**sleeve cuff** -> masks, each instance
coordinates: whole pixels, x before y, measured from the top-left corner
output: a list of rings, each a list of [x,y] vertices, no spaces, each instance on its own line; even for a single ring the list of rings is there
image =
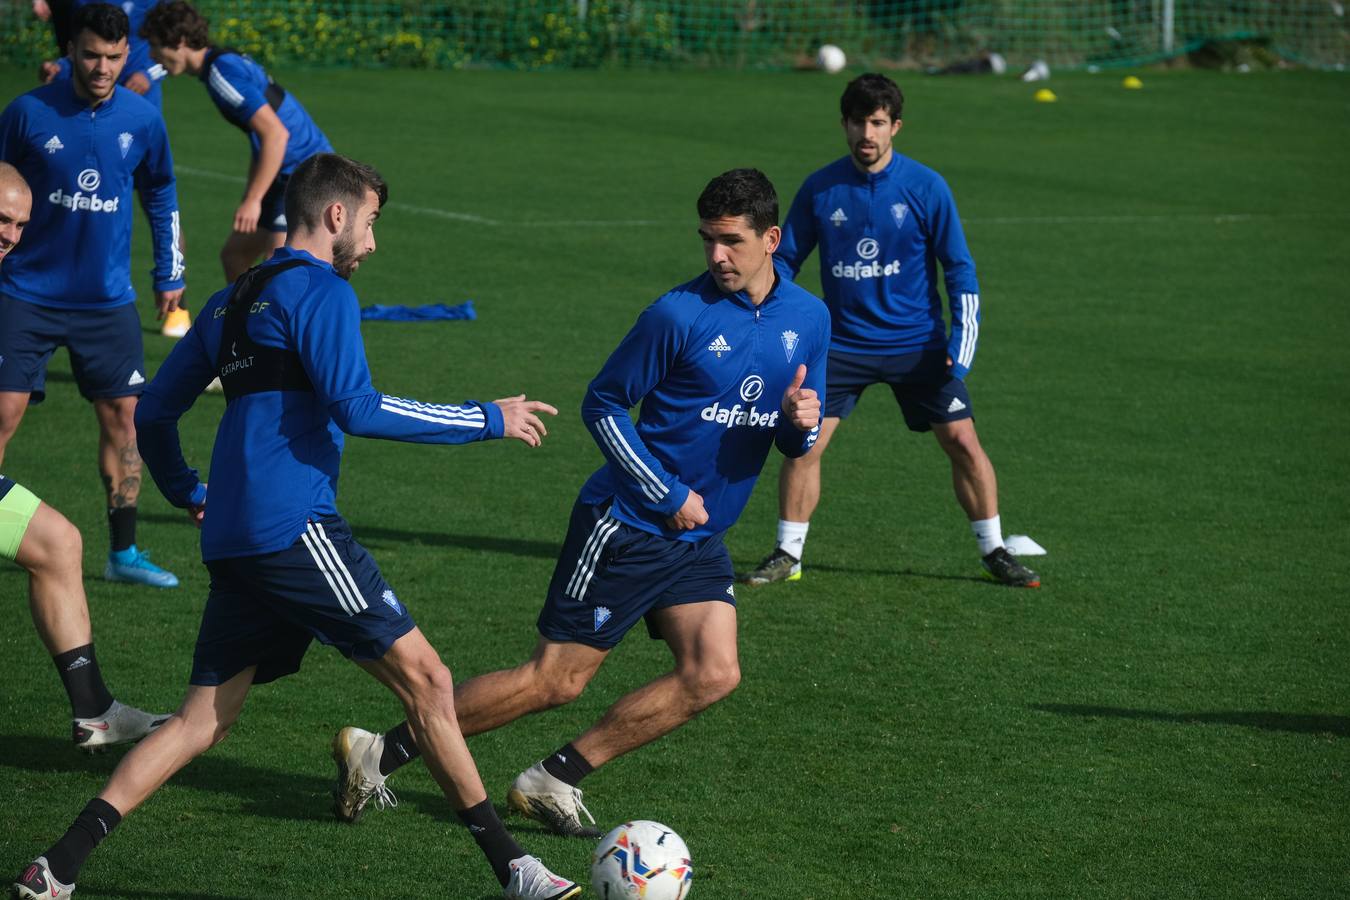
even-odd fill
[[[504,435],[504,420],[500,407],[494,402],[471,401],[480,405],[484,412],[487,420],[487,439],[501,439]]]

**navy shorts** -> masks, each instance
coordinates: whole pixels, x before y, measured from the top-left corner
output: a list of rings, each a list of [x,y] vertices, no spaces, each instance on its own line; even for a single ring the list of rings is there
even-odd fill
[[[867,387],[881,382],[890,386],[909,429],[916,432],[930,431],[933,423],[947,423],[973,417],[972,405],[965,383],[949,373],[945,348],[900,355],[876,355],[850,354],[831,350],[828,355],[826,397],[822,416],[846,419]]]
[[[383,577],[373,558],[352,536],[346,522],[338,516],[307,523],[306,532],[288,549],[270,554],[207,561],[210,590],[195,649],[190,684],[218,686],[249,666],[258,666],[254,682],[259,685],[296,672],[312,639],[337,648],[344,656],[357,661],[379,660],[395,642],[414,628],[414,622]]]
[[[60,309],[41,306],[0,294],[0,391],[31,392],[30,403],[40,403],[45,397],[45,381],[47,362],[58,347],[67,346],[74,376],[82,396],[89,400],[141,395],[146,380],[140,318],[135,304],[130,303],[108,308],[86,309]]]
[[[673,540],[634,528],[609,516],[608,504],[594,507],[579,500],[574,506],[567,534],[537,625],[542,636],[553,641],[581,643],[604,650],[614,648],[637,622],[647,616],[648,634],[657,640],[662,636],[648,613],[673,606],[706,601],[723,601],[735,606],[734,575],[731,559],[719,534],[694,542]]]
[[[284,197],[289,175],[278,175],[261,201],[261,212],[258,225],[260,229],[276,233],[285,233],[288,229],[285,213]]]

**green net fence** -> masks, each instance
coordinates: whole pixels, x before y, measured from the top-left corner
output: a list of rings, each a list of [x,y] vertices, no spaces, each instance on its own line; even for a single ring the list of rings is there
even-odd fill
[[[925,69],[997,52],[1014,68],[1041,58],[1057,69],[1132,65],[1179,56],[1216,41],[1250,41],[1278,58],[1318,68],[1343,69],[1350,63],[1350,24],[1341,0],[923,0],[356,0],[204,0],[198,6],[211,17],[214,42],[246,51],[265,63],[444,68],[475,66],[522,68],[681,66],[777,69],[811,65],[820,44],[833,43],[845,50],[851,67]],[[0,54],[12,63],[33,64],[54,51],[49,26],[34,18],[24,0],[0,0]]]

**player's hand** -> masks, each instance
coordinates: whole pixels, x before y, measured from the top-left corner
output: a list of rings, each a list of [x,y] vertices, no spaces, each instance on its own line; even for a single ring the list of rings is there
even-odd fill
[[[558,412],[556,408],[544,402],[527,400],[524,394],[492,401],[501,409],[504,427],[503,437],[518,439],[532,447],[539,446],[547,433],[546,427],[537,414],[544,413],[556,416]]]
[[[250,200],[246,198],[241,203],[236,211],[233,224],[234,231],[241,233],[250,234],[255,232],[261,215],[261,201]]]
[[[139,95],[144,95],[151,89],[151,83],[146,75],[141,72],[136,72],[127,79],[123,86],[129,89]]]
[[[38,75],[39,81],[45,84],[49,83],[61,72],[61,67],[57,61],[45,61],[40,64]]]
[[[206,507],[206,501],[204,500],[200,505],[190,506],[187,509],[189,519],[199,530],[202,526]],[[203,483],[201,487],[208,488],[207,483]]]
[[[43,21],[49,21],[51,17],[51,10],[49,4],[44,0],[32,0],[32,9],[35,16]]]
[[[180,288],[175,290],[165,291],[155,290],[155,300],[157,312],[157,320],[163,320],[165,316],[179,308],[185,288]]]
[[[792,381],[785,393],[783,403],[783,411],[794,427],[803,432],[808,432],[819,426],[821,406],[818,394],[814,390],[802,388],[808,368],[800,363]]]
[[[667,518],[666,523],[668,528],[678,531],[691,530],[708,522],[708,516],[704,507],[702,497],[695,491],[690,489],[688,496],[681,508],[671,517]]]

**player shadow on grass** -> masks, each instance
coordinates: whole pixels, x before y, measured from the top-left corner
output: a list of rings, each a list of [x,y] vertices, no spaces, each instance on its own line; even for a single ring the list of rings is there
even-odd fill
[[[836,565],[812,562],[804,565],[804,570],[851,575],[870,575],[890,577],[920,578],[933,580],[973,582],[994,587],[1003,587],[986,578],[976,575],[965,575],[936,572],[923,572],[908,568],[892,568],[886,569]]]
[[[97,897],[112,896],[130,898],[145,898],[149,900],[153,898],[173,898],[173,900],[254,900],[253,897],[243,895],[202,893],[198,892],[186,893],[176,890],[165,890],[161,891],[123,887],[97,878],[91,878],[88,882],[82,881],[79,885],[79,892],[82,900],[87,897]]]
[[[313,770],[303,772],[258,767],[227,757],[208,753],[194,760],[171,779],[168,786],[234,797],[242,801],[242,813],[266,818],[308,822],[332,822],[335,827],[344,827],[333,818],[331,794],[335,779],[335,771],[325,753],[314,756]],[[125,753],[117,750],[91,757],[78,753],[68,739],[9,734],[0,736],[0,745],[7,749],[0,757],[0,769],[14,769],[45,773],[88,773],[108,777]],[[439,792],[399,790],[400,802],[407,802],[417,810],[447,821],[453,818],[444,798]]]
[[[1031,709],[1063,715],[1086,717],[1137,719],[1203,725],[1234,725],[1270,731],[1278,731],[1308,734],[1331,734],[1337,736],[1350,736],[1350,717],[1330,715],[1284,713],[1271,711],[1192,712],[1186,713],[1098,706],[1061,704],[1030,704]]]

